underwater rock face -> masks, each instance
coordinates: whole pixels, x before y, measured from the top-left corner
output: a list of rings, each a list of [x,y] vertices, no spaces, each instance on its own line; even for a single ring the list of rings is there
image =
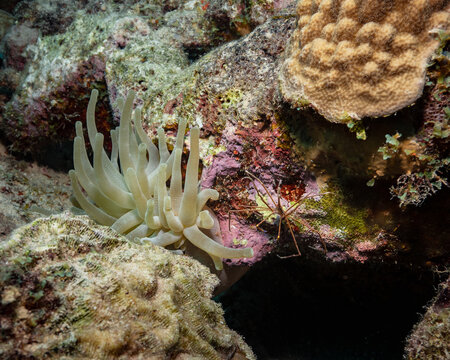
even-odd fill
[[[135,83],[146,80],[146,86],[152,88],[156,87],[155,82],[160,81],[157,86],[166,85],[170,76],[188,64],[181,48],[180,40],[168,24],[159,31],[153,28],[153,19],[142,20],[138,13],[144,17],[150,14],[157,16],[157,9],[144,9],[138,6],[124,10],[125,5],[117,7],[108,3],[104,8],[94,11],[91,5],[79,12],[67,14],[72,20],[58,32],[50,31],[40,36],[37,43],[26,48],[26,57],[14,65],[20,69],[25,66],[21,88],[3,110],[4,119],[0,127],[6,137],[11,144],[11,149],[17,152],[35,155],[51,144],[70,139],[74,134],[66,129],[71,128],[78,117],[83,117],[87,102],[86,89],[98,88],[101,92],[105,89],[108,76],[131,77]],[[48,9],[33,8],[19,19],[20,23],[7,35],[11,40],[11,50],[8,55],[8,61],[17,58],[19,50],[36,40],[25,33],[29,22],[37,17],[45,17]],[[124,57],[139,62],[140,71],[131,71],[127,64],[119,64]],[[135,47],[146,50],[133,54]],[[104,112],[108,112],[108,104],[103,104]],[[53,9],[52,17],[57,16],[57,9]],[[165,71],[161,71],[160,64],[164,64]]]
[[[295,3],[295,0],[270,0],[256,1],[236,0],[232,1],[222,0],[205,1],[205,8],[207,8],[205,16],[211,18],[223,37],[233,37],[233,35],[245,35],[252,31],[257,26],[262,24],[278,14],[279,10],[286,8]]]
[[[408,337],[405,349],[405,359],[411,360],[422,359],[444,360],[450,358],[450,278],[449,278],[441,284],[437,295],[419,323],[414,328],[410,336]]]
[[[300,0],[297,7],[298,26],[291,39],[291,47],[280,78],[284,96],[293,104],[308,100],[325,118],[334,122],[347,122],[349,116],[355,119],[388,115],[412,103],[421,95],[425,81],[426,66],[430,57],[439,44],[437,32],[449,28],[448,1],[409,1],[401,0],[391,1],[387,4],[382,1],[372,0],[361,2],[350,0],[330,1]]]
[[[50,169],[18,160],[11,156],[5,153],[0,145],[0,242],[5,240],[8,235],[17,227],[22,226],[38,217],[40,215],[32,211],[34,206],[52,213],[60,212],[67,209],[71,206],[69,199],[72,193],[68,176]]]
[[[21,24],[19,25],[14,25],[10,30],[4,39],[5,43],[6,63],[7,65],[20,71],[24,69],[26,64],[29,59],[25,54],[25,50],[27,46],[35,43],[38,39],[39,34],[39,30],[35,28],[30,27],[25,24]]]
[[[227,1],[175,0],[153,3],[144,0],[121,3],[110,0],[100,2],[92,0],[82,4],[61,4],[62,0],[57,0],[48,5],[38,1],[22,1],[16,8],[17,23],[7,36],[7,62],[16,69],[23,70],[20,89],[1,113],[4,117],[0,128],[13,151],[34,156],[51,144],[71,139],[74,133],[66,129],[72,129],[75,121],[84,118],[84,109],[87,103],[87,95],[93,87],[99,89],[101,101],[107,93],[110,98],[103,101],[104,113],[108,112],[108,99],[113,107],[117,97],[125,97],[128,90],[133,86],[141,100],[151,99],[151,103],[163,107],[158,101],[159,94],[169,92],[181,82],[188,82],[190,73],[195,72],[195,67],[188,71],[187,79],[182,75],[190,63],[199,58],[214,47],[249,32],[256,26],[287,5],[289,1],[279,1],[248,5],[243,1],[235,2],[230,6]],[[280,42],[284,43],[288,35],[280,28]],[[109,131],[109,126],[105,123],[104,130]]]
[[[94,224],[86,217],[75,217],[65,214],[48,218],[39,219],[17,230],[0,248],[1,298],[0,311],[2,339],[0,346],[1,359],[34,358],[96,359],[103,358],[131,359],[162,359],[168,357],[176,359],[202,358],[207,359],[254,359],[252,352],[239,335],[225,325],[222,308],[210,299],[218,280],[207,268],[189,257],[177,255],[153,245],[143,246],[128,241],[111,230]]]

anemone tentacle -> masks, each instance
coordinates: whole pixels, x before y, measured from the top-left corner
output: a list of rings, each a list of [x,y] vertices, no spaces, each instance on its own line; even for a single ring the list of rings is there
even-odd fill
[[[199,191],[198,181],[199,163],[199,127],[190,128],[190,151],[184,185],[182,180],[181,161],[186,125],[185,119],[179,122],[175,145],[172,152],[168,150],[165,134],[162,128],[158,129],[158,148],[146,135],[142,126],[141,109],[132,110],[134,96],[134,92],[130,91],[126,99],[117,100],[121,113],[120,125],[111,131],[112,146],[111,159],[103,148],[103,135],[98,132],[95,122],[95,107],[99,91],[93,89],[87,111],[87,124],[88,136],[94,156],[92,165],[87,155],[81,122],[76,123],[76,137],[74,143],[74,169],[69,172],[75,198],[74,205],[81,208],[98,223],[109,226],[130,239],[144,243],[149,242],[161,246],[168,247],[177,252],[186,248],[185,244],[186,240],[210,255],[217,270],[222,269],[222,258],[238,258],[253,257],[253,250],[249,248],[232,249],[221,245],[217,240],[206,235],[201,229],[209,230],[215,226],[213,213],[206,206],[208,199],[217,200],[219,195],[215,189],[204,189]],[[170,179],[169,189],[165,184]]]

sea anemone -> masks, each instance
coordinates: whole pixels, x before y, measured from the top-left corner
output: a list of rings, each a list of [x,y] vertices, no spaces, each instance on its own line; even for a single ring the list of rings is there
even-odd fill
[[[179,121],[175,145],[171,154],[168,150],[163,128],[158,130],[158,148],[147,136],[142,127],[141,108],[133,109],[134,92],[130,91],[125,101],[119,101],[121,114],[120,126],[111,131],[112,150],[110,159],[103,148],[103,135],[97,131],[95,120],[95,110],[98,94],[98,90],[93,89],[87,110],[87,130],[93,153],[93,166],[90,162],[86,150],[81,122],[76,123],[76,136],[74,142],[74,169],[69,172],[74,194],[73,204],[82,209],[93,219],[100,224],[108,226],[132,240],[136,240],[142,243],[149,241],[158,245],[180,251],[186,250],[186,240],[210,255],[218,271],[222,269],[222,258],[247,258],[253,256],[253,250],[249,248],[234,249],[225,247],[216,241],[220,238],[220,230],[213,214],[205,205],[209,199],[217,200],[219,195],[215,189],[199,189],[198,175],[199,169],[199,128],[195,127],[190,129],[190,151],[186,171],[183,191],[182,184],[181,162],[186,121]],[[203,230],[213,230],[210,238]],[[165,185],[170,180],[169,190]]]

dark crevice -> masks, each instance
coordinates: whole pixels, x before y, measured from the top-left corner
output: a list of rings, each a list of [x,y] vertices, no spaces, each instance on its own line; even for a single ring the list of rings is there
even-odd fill
[[[309,359],[314,360],[367,359],[398,360],[402,359],[405,338],[424,311],[424,307],[433,296],[439,280],[431,271],[390,264],[370,263],[331,263],[311,259],[307,253],[301,257],[285,260],[272,257],[256,265],[233,287],[219,298],[224,308],[227,324],[242,335],[260,359]]]

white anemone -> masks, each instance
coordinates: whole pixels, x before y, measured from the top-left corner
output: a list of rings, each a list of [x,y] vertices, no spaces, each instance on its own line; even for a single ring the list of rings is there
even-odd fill
[[[178,132],[174,148],[171,154],[168,150],[163,129],[158,129],[158,148],[146,135],[142,127],[140,107],[132,111],[134,92],[130,91],[125,101],[120,100],[121,115],[120,126],[111,131],[112,150],[110,159],[103,148],[103,135],[97,131],[95,120],[95,110],[98,94],[98,90],[93,89],[86,114],[88,135],[93,151],[93,166],[90,162],[86,150],[81,122],[76,122],[76,136],[74,142],[74,170],[69,171],[75,198],[74,204],[82,209],[93,219],[100,224],[109,226],[132,240],[138,239],[142,242],[149,241],[157,245],[182,250],[186,248],[185,239],[210,255],[218,270],[222,269],[222,258],[241,258],[253,256],[253,250],[249,248],[234,249],[225,247],[206,235],[201,229],[212,229],[215,225],[215,219],[206,205],[209,199],[217,200],[219,195],[215,189],[204,189],[199,191],[198,180],[199,154],[199,128],[195,127],[190,130],[190,151],[184,183],[184,192],[182,186],[181,161],[186,123],[183,119],[178,123]],[[166,188],[166,183],[170,178],[170,187]]]

